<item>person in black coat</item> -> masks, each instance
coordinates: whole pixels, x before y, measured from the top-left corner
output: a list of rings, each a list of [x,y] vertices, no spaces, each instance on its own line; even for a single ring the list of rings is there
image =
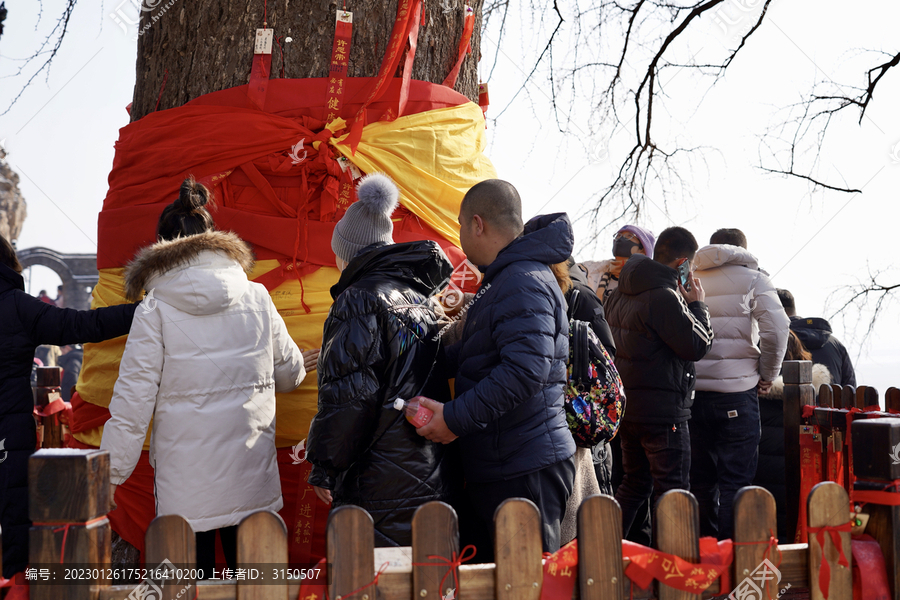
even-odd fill
[[[88,342],[95,343],[117,337],[128,333],[137,304],[128,304],[86,311],[58,308],[25,293],[21,266],[10,243],[0,235],[0,357],[0,440],[4,440],[5,456],[0,464],[0,524],[3,547],[3,578],[24,570],[28,560],[28,536],[31,523],[28,517],[27,463],[36,446],[36,425],[33,415],[34,403],[31,381],[35,349],[42,344],[63,345]]]
[[[443,405],[434,401],[425,404],[436,412],[432,421],[418,432],[432,440],[447,443],[459,437],[466,482],[466,492],[476,509],[482,530],[493,532],[494,511],[505,499],[522,496],[536,503],[542,517],[542,550],[552,552],[559,548],[561,523],[575,478],[575,443],[565,420],[563,392],[568,354],[568,325],[563,294],[549,265],[565,262],[573,247],[573,234],[569,218],[563,213],[536,217],[522,227],[520,195],[511,184],[497,179],[480,182],[467,192],[460,209],[460,242],[465,253],[484,275],[480,288],[468,311],[460,343],[448,348],[448,363],[456,368],[455,399]],[[491,546],[477,548],[481,560],[489,560]]]
[[[830,323],[825,318],[802,318],[797,316],[794,297],[791,292],[785,289],[776,289],[778,296],[790,320],[790,330],[795,333],[806,350],[810,352],[814,363],[826,365],[831,375],[832,382],[839,385],[848,385],[856,387],[855,371],[847,349],[838,338],[833,335]]]
[[[64,401],[70,402],[73,388],[76,384],[83,364],[83,349],[78,345],[68,345],[61,348],[61,354],[57,361],[58,365],[63,368],[63,375],[61,383],[61,395]]]
[[[336,227],[332,243],[342,275],[331,291],[334,302],[324,326],[323,343],[318,364],[318,412],[312,421],[306,447],[306,457],[313,466],[308,482],[315,487],[319,498],[335,507],[351,504],[365,508],[374,520],[375,546],[411,546],[411,521],[416,508],[430,500],[453,501],[455,488],[461,487],[461,474],[454,480],[448,449],[418,436],[415,427],[393,405],[396,398],[409,399],[421,395],[449,401],[449,385],[436,366],[441,357],[440,324],[432,300],[448,284],[453,268],[436,242],[427,241],[393,244],[390,216],[397,204],[398,190],[386,176],[374,173],[361,181],[357,200]]]
[[[690,418],[695,376],[694,362],[704,357],[712,345],[713,334],[702,288],[698,279],[689,274],[691,291],[682,286],[675,267],[684,259],[692,261],[698,246],[692,234],[681,227],[671,227],[661,233],[656,244],[653,259],[637,254],[628,259],[620,274],[619,285],[606,302],[607,317],[616,343],[616,363],[627,395],[627,405],[618,434],[621,438],[624,478],[616,493],[616,498],[622,508],[623,531],[629,531],[638,509],[650,497],[654,506],[663,493],[672,489],[689,489],[690,440],[687,422]]]

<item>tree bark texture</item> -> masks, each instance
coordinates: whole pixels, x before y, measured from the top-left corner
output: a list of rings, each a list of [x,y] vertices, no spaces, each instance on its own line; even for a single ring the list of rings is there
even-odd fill
[[[204,94],[246,84],[249,80],[256,28],[263,28],[264,17],[276,36],[272,51],[271,78],[295,78],[325,77],[328,73],[335,27],[336,10],[345,8],[344,1],[314,0],[144,0],[144,8],[139,29],[136,81],[131,116],[136,120],[152,112],[180,106]],[[463,29],[465,0],[424,1],[424,19],[420,28],[412,75],[413,79],[442,83],[455,62]],[[378,73],[397,12],[397,0],[347,0],[345,9],[353,12],[353,31],[347,76],[372,77]],[[477,102],[477,95],[482,0],[468,0],[475,13],[475,24],[471,42],[472,51],[463,62],[455,89]],[[404,64],[401,57],[397,75]]]

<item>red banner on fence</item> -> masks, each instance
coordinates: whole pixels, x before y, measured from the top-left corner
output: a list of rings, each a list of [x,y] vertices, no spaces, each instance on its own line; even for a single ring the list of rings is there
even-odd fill
[[[816,428],[812,427],[804,427],[804,431],[801,431],[800,438],[801,474],[800,490],[799,515],[794,543],[802,543],[806,541],[807,531],[807,506],[806,501],[813,487],[822,481],[823,472],[822,465],[822,449],[821,438]]]
[[[670,587],[695,594],[699,594],[706,590],[717,578],[721,577],[720,591],[728,590],[731,586],[727,571],[733,559],[733,548],[731,540],[718,541],[710,537],[700,538],[700,563],[691,563],[674,555],[623,540],[623,556],[631,561],[625,571],[626,575],[642,589],[646,589],[654,579]]]

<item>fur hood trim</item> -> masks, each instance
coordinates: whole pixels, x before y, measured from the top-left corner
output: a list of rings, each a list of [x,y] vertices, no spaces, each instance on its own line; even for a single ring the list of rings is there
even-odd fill
[[[126,298],[130,301],[140,300],[148,281],[152,278],[187,264],[204,251],[214,251],[222,253],[237,262],[248,275],[252,271],[255,261],[251,247],[233,232],[209,231],[204,233],[158,242],[141,250],[125,269],[125,288]]]

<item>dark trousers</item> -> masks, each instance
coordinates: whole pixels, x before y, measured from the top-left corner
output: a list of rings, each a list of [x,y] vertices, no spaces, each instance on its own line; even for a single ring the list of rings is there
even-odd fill
[[[733,503],[735,494],[740,488],[751,485],[757,468],[760,428],[759,407],[756,388],[744,392],[732,393],[697,392],[692,410],[691,435],[692,462],[691,469],[691,490],[697,499],[700,512],[700,536],[716,536],[720,539],[731,539],[733,532]]]
[[[624,421],[620,428],[624,478],[616,493],[616,499],[622,508],[623,532],[629,531],[638,512],[649,498],[654,509],[660,496],[667,491],[675,489],[689,490],[689,476],[691,463],[690,436],[687,422],[672,424],[638,423]]]
[[[637,510],[630,530],[623,530],[624,539],[647,546],[651,546],[651,537],[652,529],[650,503],[649,497]],[[622,465],[621,435],[617,435],[609,444],[612,457],[612,464],[611,479],[612,495],[614,496],[624,478],[624,473]]]
[[[216,567],[216,533],[219,533],[227,566],[234,570],[237,566],[236,554],[237,542],[237,525],[223,528],[196,533],[197,568],[203,570],[203,579],[208,579],[213,576],[213,571]]]
[[[497,508],[506,500],[512,498],[525,498],[535,503],[539,510],[542,522],[541,529],[543,552],[554,552],[560,548],[560,524],[563,519],[568,499],[572,492],[574,484],[575,468],[574,458],[570,458],[528,474],[501,481],[482,483],[467,482],[466,489],[482,532],[490,532],[493,546],[505,545],[512,540],[494,540],[494,518]],[[494,562],[494,547],[484,544],[477,547],[477,562]]]

